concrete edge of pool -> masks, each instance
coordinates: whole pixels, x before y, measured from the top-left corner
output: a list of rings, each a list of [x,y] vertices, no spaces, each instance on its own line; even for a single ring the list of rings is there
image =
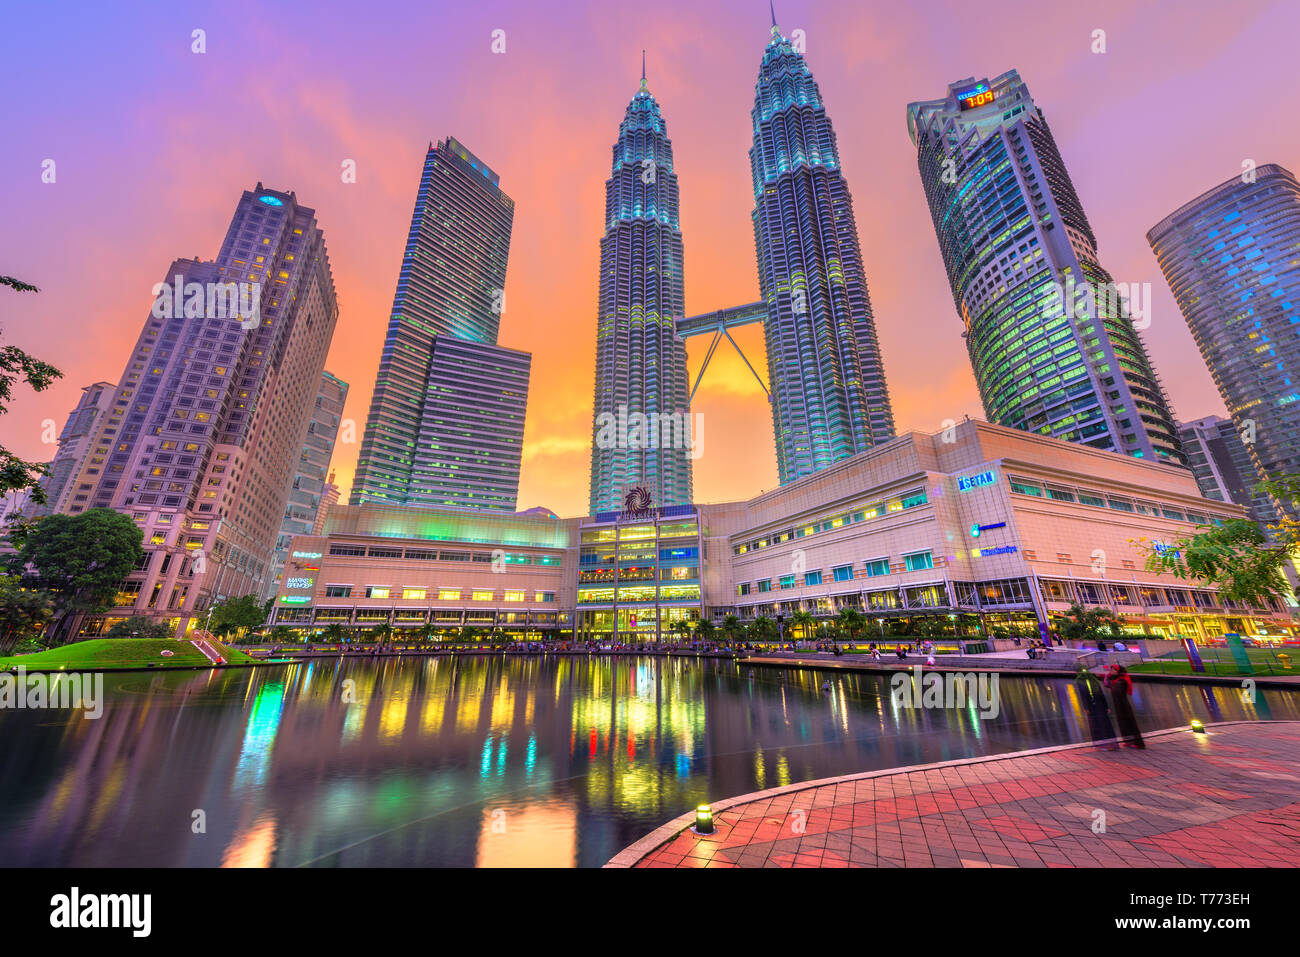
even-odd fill
[[[772,788],[710,802],[714,819],[732,808],[802,791],[814,790],[829,786],[934,771],[947,768],[1005,762],[1072,751],[1089,750],[1117,742],[1117,737],[1100,740],[924,764],[840,775]],[[633,868],[679,837],[695,823],[695,811],[691,810],[667,822],[615,855],[602,867],[616,869]],[[1205,724],[1206,732],[1238,726],[1282,725],[1300,727],[1300,720],[1240,720]],[[1187,725],[1142,733],[1146,741],[1177,735],[1193,733]]]

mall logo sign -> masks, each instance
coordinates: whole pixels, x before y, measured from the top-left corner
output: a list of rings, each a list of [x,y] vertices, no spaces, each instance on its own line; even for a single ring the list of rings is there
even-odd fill
[[[912,676],[905,671],[896,672],[891,679],[891,700],[896,708],[952,709],[978,707],[978,716],[984,720],[996,719],[1000,712],[999,677],[997,673],[924,673],[921,664],[911,668]]]
[[[649,490],[642,486],[638,486],[630,489],[624,497],[624,506],[620,516],[620,520],[649,520],[657,517],[658,510],[651,505],[652,500]]]

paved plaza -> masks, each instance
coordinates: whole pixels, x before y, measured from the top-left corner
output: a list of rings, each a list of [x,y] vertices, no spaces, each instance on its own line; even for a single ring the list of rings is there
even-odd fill
[[[607,867],[1300,867],[1300,722],[1232,722],[1208,726],[1205,736],[1182,729],[1148,733],[1144,750],[1086,744],[840,777],[756,793],[713,804],[716,832],[704,837],[690,831],[694,813],[677,818],[616,856]]]

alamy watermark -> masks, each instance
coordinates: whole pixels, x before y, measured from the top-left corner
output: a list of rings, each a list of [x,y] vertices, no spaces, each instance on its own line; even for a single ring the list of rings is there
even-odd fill
[[[1151,324],[1151,307],[1152,291],[1150,282],[1096,283],[1092,282],[1076,283],[1073,276],[1067,276],[1064,284],[1052,282],[1052,292],[1044,304],[1045,314],[1052,317],[1062,315],[1072,319],[1094,319],[1100,317],[1120,317],[1125,309],[1135,329],[1147,329]]]
[[[601,449],[680,449],[685,450],[687,458],[694,460],[702,455],[703,427],[703,414],[684,412],[662,413],[629,412],[626,404],[619,404],[616,412],[601,412],[596,417],[595,445]]]
[[[83,709],[85,718],[98,719],[103,715],[103,673],[27,673],[26,667],[18,666],[11,672],[0,672],[0,710]]]
[[[911,676],[905,671],[896,672],[891,679],[891,699],[895,707],[902,708],[948,709],[963,708],[975,705],[982,720],[996,719],[1000,711],[999,674],[970,672],[924,673],[920,664],[913,666]]]
[[[262,287],[260,283],[241,281],[213,282],[185,282],[183,275],[177,274],[172,283],[157,283],[151,288],[154,299],[152,314],[155,318],[184,318],[239,319],[242,328],[253,329],[260,325],[260,312]]]

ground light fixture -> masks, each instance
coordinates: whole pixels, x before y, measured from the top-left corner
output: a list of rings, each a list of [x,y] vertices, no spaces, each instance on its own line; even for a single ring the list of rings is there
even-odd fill
[[[706,804],[701,804],[696,808],[695,819],[695,824],[692,830],[698,834],[711,834],[715,831],[711,806]]]
[[[1193,719],[1191,722],[1190,727],[1193,732],[1199,734],[1205,734],[1206,732],[1203,722],[1199,719]]]

